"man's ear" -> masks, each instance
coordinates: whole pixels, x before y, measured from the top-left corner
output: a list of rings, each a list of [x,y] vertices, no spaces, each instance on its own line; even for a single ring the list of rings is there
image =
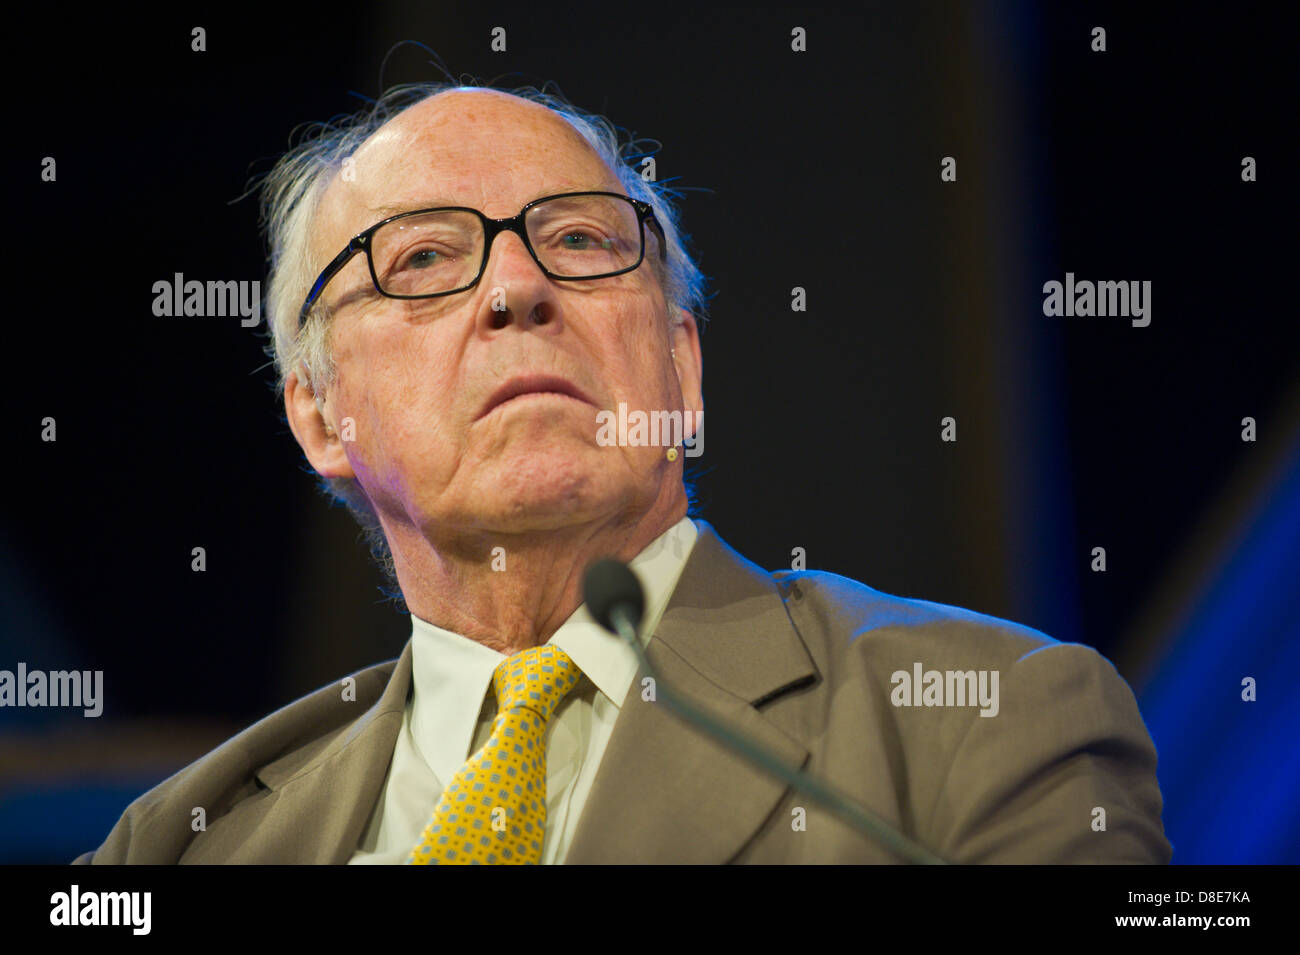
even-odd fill
[[[285,386],[286,417],[293,434],[313,468],[324,478],[354,478],[355,474],[347,457],[338,428],[327,416],[324,401],[294,372],[288,376]]]
[[[673,327],[670,336],[674,364],[681,389],[684,410],[702,414],[704,407],[702,392],[702,357],[696,321],[689,311],[680,309],[680,322]]]

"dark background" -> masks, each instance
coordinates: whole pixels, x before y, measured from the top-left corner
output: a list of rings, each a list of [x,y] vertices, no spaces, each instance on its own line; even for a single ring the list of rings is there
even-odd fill
[[[1300,861],[1297,657],[1300,550],[1300,342],[1292,294],[1295,198],[1286,135],[1294,125],[1293,41],[1268,9],[953,3],[870,5],[855,12],[789,6],[737,9],[486,4],[388,5],[281,21],[202,8],[68,23],[55,7],[16,23],[13,41],[40,56],[41,70],[11,64],[5,402],[7,481],[0,582],[0,669],[103,669],[106,712],[95,721],[57,710],[0,710],[0,861],[64,861],[99,844],[128,801],[259,717],[352,670],[399,654],[411,624],[384,599],[353,520],[321,497],[274,399],[263,324],[248,330],[235,318],[155,318],[155,280],[265,280],[254,178],[271,167],[295,126],[354,110],[395,82],[448,79],[507,88],[553,82],[569,100],[657,143],[657,176],[683,191],[683,225],[714,292],[703,337],[708,428],[698,489],[702,515],[739,552],[767,568],[786,567],[801,546],[811,566],[859,579],[882,591],[960,605],[1097,647],[1133,685],[1160,753],[1166,827],[1178,862]],[[1153,320],[1044,317],[1042,284],[1070,271],[1080,280],[1151,280]],[[940,418],[957,418],[958,442],[940,442]],[[791,27],[807,28],[808,52],[790,51]],[[939,181],[943,156],[957,158],[958,182]],[[508,53],[490,51],[492,27],[507,29]],[[1242,156],[1258,160],[1258,182],[1241,181]],[[1245,676],[1258,680],[1258,702],[1239,701]],[[792,287],[807,289],[808,311],[790,311]],[[207,548],[207,572],[191,572],[192,547]],[[1242,417],[1257,419],[1258,442],[1241,441]],[[1107,29],[1107,52],[1090,50],[1092,27]],[[191,51],[192,27],[207,29],[207,52]],[[1089,570],[1095,546],[1106,547],[1107,571]],[[44,417],[57,420],[57,442],[39,439]],[[40,181],[45,156],[57,160],[57,182]]]

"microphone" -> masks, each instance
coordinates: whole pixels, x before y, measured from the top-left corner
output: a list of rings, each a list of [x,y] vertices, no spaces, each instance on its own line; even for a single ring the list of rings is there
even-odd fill
[[[584,600],[592,616],[603,628],[623,638],[634,650],[643,669],[654,678],[658,696],[684,720],[721,742],[728,748],[788,783],[792,788],[818,802],[841,819],[909,862],[928,864],[947,864],[944,860],[900,833],[876,814],[833,787],[801,769],[788,765],[763,746],[689,703],[675,692],[650,663],[637,636],[644,612],[644,594],[639,581],[627,565],[614,559],[603,559],[591,565],[584,576],[583,587]]]
[[[629,627],[634,633],[639,627],[644,611],[644,594],[639,580],[627,565],[615,559],[603,559],[591,565],[584,576],[583,589],[584,600],[591,615],[602,627],[616,635],[622,635],[619,627]]]

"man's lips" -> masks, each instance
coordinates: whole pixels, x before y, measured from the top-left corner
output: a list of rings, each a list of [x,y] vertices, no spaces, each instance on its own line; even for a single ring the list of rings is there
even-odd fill
[[[524,375],[510,378],[495,391],[481,409],[476,420],[483,418],[498,406],[522,395],[533,394],[559,394],[594,405],[590,398],[576,385],[561,377],[550,375]]]

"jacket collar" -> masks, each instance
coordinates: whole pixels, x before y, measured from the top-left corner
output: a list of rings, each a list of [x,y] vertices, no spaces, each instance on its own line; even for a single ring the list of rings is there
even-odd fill
[[[364,670],[355,679],[356,705],[370,704],[363,714],[334,735],[322,746],[309,744],[263,766],[255,775],[259,785],[272,793],[259,824],[256,854],[245,857],[241,851],[233,861],[248,863],[345,864],[353,854],[378,800],[395,746],[411,684],[412,642],[408,640],[399,658]]]

